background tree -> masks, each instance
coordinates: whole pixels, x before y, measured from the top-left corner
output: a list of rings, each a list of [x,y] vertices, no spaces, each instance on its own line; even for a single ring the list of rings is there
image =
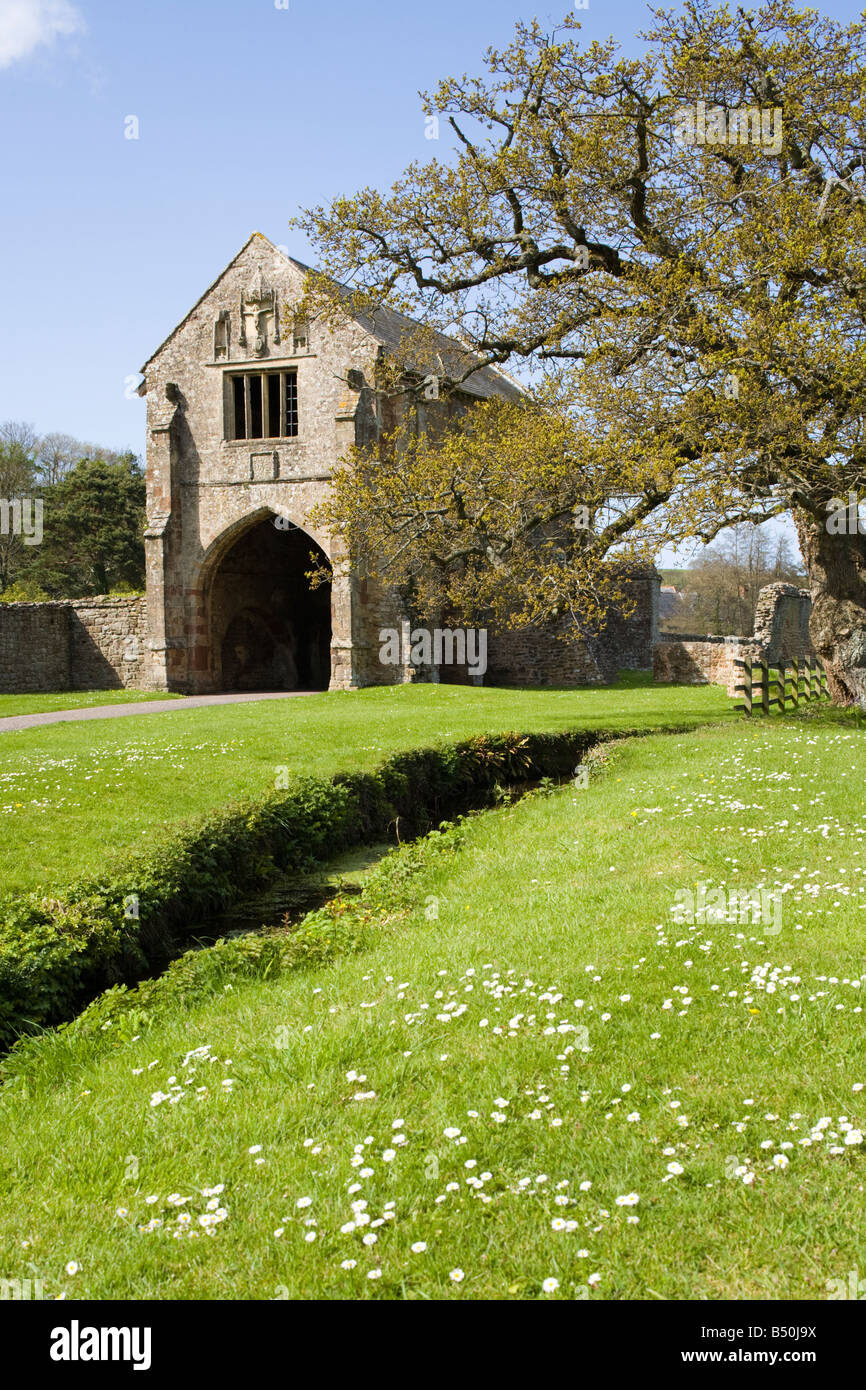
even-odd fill
[[[789,583],[801,587],[806,577],[802,564],[792,553],[790,544],[784,536],[772,536],[759,527],[744,523],[730,528],[698,555],[678,581],[679,599],[670,616],[660,624],[665,631],[697,634],[750,636],[753,631],[758,596],[762,588],[771,583]]]
[[[866,30],[862,22],[845,26],[784,1],[746,14],[695,0],[680,13],[655,11],[642,58],[621,59],[612,40],[580,51],[574,15],[551,35],[537,22],[519,24],[511,46],[487,54],[488,77],[447,79],[424,105],[450,125],[456,148],[452,160],[412,166],[386,196],[370,189],[307,213],[302,222],[316,246],[324,275],[310,278],[310,299],[321,312],[341,313],[347,301],[331,282],[353,268],[352,309],[373,311],[383,301],[418,318],[427,329],[455,331],[486,363],[518,364],[529,381],[563,397],[591,451],[574,466],[604,473],[617,511],[615,526],[585,537],[587,571],[600,575],[632,545],[655,548],[693,536],[708,540],[730,524],[793,512],[813,596],[812,634],[837,701],[866,703],[866,535],[831,533],[826,520],[832,499],[866,492],[864,311],[866,307],[866,128]],[[419,570],[435,566],[435,535],[422,508],[403,536]],[[365,519],[339,507],[339,490],[331,519],[357,545]],[[758,110],[758,125],[748,119],[732,133],[729,111]],[[697,122],[692,144],[682,114],[686,107]]]
[[[87,459],[100,459],[106,462],[115,463],[128,456],[91,443],[83,442],[65,433],[50,433],[39,438],[36,449],[36,464],[40,481],[46,486],[52,486],[61,481],[78,462]]]
[[[0,425],[0,499],[10,503],[13,499],[34,498],[37,488],[36,454],[38,445],[37,437],[31,426],[21,422],[7,421]],[[10,524],[5,530],[0,526],[0,593],[4,592],[11,583],[26,554],[26,548],[20,536],[14,535]]]
[[[73,467],[46,495],[43,544],[31,549],[20,573],[24,581],[37,585],[52,597],[79,597],[106,593],[114,589],[141,589],[144,585],[145,480],[140,464],[132,453],[110,462],[100,459],[84,459]]]
[[[144,584],[143,534],[144,478],[136,457],[56,433],[39,436],[31,424],[9,421],[0,424],[0,499],[42,499],[45,537],[39,546],[26,546],[20,537],[0,532],[0,595],[18,600],[85,596],[112,587],[142,588]],[[106,466],[106,471],[82,469],[82,464],[99,462]],[[75,475],[70,487],[60,487]]]

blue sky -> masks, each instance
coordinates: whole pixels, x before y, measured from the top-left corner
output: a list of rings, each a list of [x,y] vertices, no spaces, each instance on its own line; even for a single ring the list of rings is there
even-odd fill
[[[431,155],[417,92],[449,74],[477,70],[487,45],[504,46],[517,19],[535,14],[552,26],[568,9],[567,0],[421,0],[417,3],[291,0],[192,0],[0,0],[0,255],[4,328],[0,336],[0,419],[28,420],[40,432],[61,431],[104,445],[144,452],[144,404],[128,387],[137,370],[255,229],[305,259],[310,249],[287,222],[299,209],[367,184],[386,186],[410,161]],[[591,0],[580,16],[587,39],[614,34],[628,51],[650,16],[635,0],[608,5]],[[834,0],[834,18],[854,18],[858,7],[849,0]],[[124,137],[129,116],[139,120],[138,140]]]

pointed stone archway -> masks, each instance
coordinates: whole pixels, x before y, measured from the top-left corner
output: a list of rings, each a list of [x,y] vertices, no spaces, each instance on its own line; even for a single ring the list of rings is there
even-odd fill
[[[208,684],[213,691],[226,693],[266,691],[329,690],[332,679],[332,583],[312,588],[306,576],[314,558],[329,562],[323,548],[306,530],[269,510],[262,510],[235,525],[216,542],[205,564],[202,589],[207,645]]]

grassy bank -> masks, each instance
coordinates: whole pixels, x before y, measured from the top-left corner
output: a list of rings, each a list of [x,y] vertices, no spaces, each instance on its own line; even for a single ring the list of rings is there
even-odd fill
[[[715,687],[656,687],[630,677],[619,687],[594,690],[526,691],[423,685],[313,696],[308,699],[192,709],[113,721],[54,725],[6,734],[0,738],[0,893],[63,885],[74,874],[96,872],[110,853],[140,844],[158,827],[210,810],[238,796],[263,796],[286,768],[288,777],[368,770],[392,753],[439,741],[456,741],[487,731],[522,729],[540,732],[599,727],[618,728],[691,727],[711,719],[734,719],[725,692]]]
[[[0,1178],[0,1232],[9,1277],[42,1277],[48,1295],[106,1298],[826,1298],[866,1261],[861,1215],[865,1177],[866,1069],[862,1007],[866,887],[863,738],[854,728],[794,719],[643,739],[619,748],[586,789],[557,790],[470,820],[459,831],[402,851],[378,871],[365,901],[329,918],[347,923],[326,962],[252,981],[220,970],[218,953],[198,958],[196,994],[152,1003],[90,1037],[68,1032],[47,1040],[0,1095]],[[773,923],[676,921],[671,906],[698,883],[778,894]],[[325,932],[321,913],[306,930]]]

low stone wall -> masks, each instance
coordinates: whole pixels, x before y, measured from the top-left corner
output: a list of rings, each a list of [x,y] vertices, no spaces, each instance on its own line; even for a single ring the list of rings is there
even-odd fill
[[[653,660],[654,680],[659,683],[700,684],[710,683],[723,685],[730,696],[734,695],[743,675],[733,662],[737,659],[764,662],[771,666],[798,662],[815,655],[809,635],[811,596],[809,592],[781,582],[761,589],[756,609],[754,634],[749,638],[698,636],[682,634],[662,636],[654,646]]]
[[[34,693],[48,691],[65,691],[70,689],[70,617],[67,604],[19,604],[0,604],[0,693]]]
[[[636,573],[630,584],[633,608],[627,617],[611,609],[605,627],[592,642],[571,639],[563,640],[558,634],[568,627],[538,629],[530,627],[491,633],[489,640],[489,662],[485,685],[507,684],[578,687],[615,681],[619,670],[652,670],[654,663],[653,653],[658,631],[658,616],[661,576],[655,571]]]
[[[729,696],[734,694],[734,687],[740,682],[740,673],[734,665],[735,658],[759,660],[760,656],[757,646],[740,638],[705,637],[700,639],[669,638],[660,640],[654,648],[654,680],[659,683],[686,684],[717,684],[725,687]]]
[[[158,667],[145,661],[148,648],[147,600],[143,597],[97,598],[45,603],[0,604],[0,693],[60,692],[69,690],[160,689]],[[612,612],[602,633],[592,642],[559,639],[555,629],[526,628],[489,633],[486,685],[573,686],[595,685],[615,680],[619,669],[652,669],[660,578],[655,572],[642,572],[632,579],[635,606],[628,618]],[[364,618],[350,648],[332,639],[332,686],[392,684],[415,678],[470,682],[472,676],[456,667],[435,671],[415,671],[410,667],[382,665],[378,632],[403,627],[403,616],[393,594],[371,582],[351,581],[357,585],[358,607]],[[339,590],[335,604],[348,601],[345,585]]]
[[[145,648],[147,629],[147,606],[144,597],[126,599],[99,599],[75,601],[70,605],[71,621],[71,688],[81,690],[122,688],[145,689]]]
[[[562,640],[553,632],[529,627],[490,633],[488,640],[488,668],[483,683],[489,686],[505,685],[548,686],[578,686],[599,684],[616,677],[601,667],[584,642]]]
[[[145,646],[147,627],[146,599],[142,597],[120,598],[97,598],[46,603],[0,604],[0,693],[38,693],[98,689],[146,689]]]

